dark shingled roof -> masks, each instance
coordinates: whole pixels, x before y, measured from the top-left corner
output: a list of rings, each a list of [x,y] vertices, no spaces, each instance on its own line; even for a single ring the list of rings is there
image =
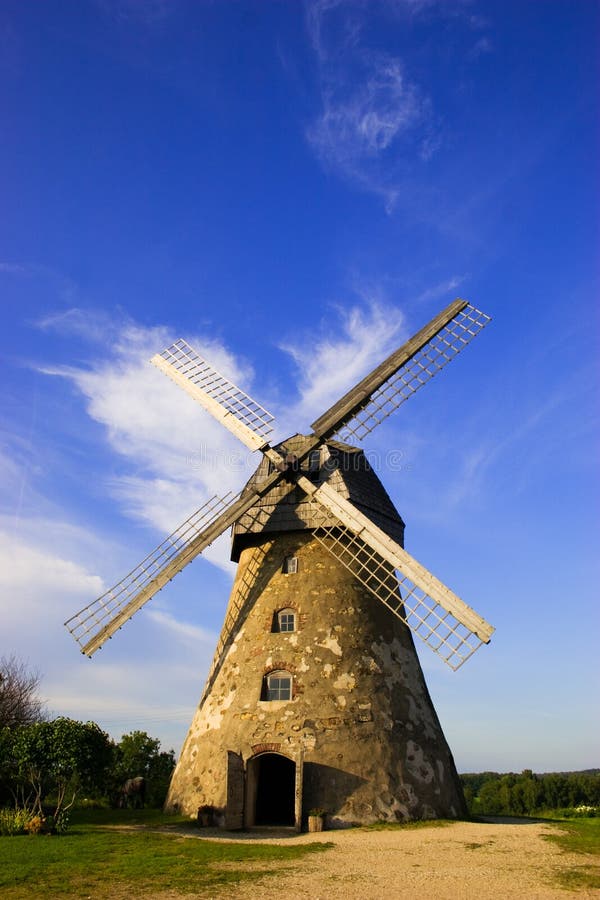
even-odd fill
[[[361,449],[332,440],[321,447],[318,460],[306,460],[302,465],[302,469],[316,485],[326,482],[348,500],[374,523],[399,544],[403,545],[404,523]],[[272,534],[276,532],[310,530],[316,526],[311,503],[303,492],[294,485],[283,480],[235,523],[232,534],[232,560],[238,561],[241,552],[247,544],[254,543],[253,536],[260,533]],[[266,479],[271,470],[269,461],[264,457],[243,491],[249,491]],[[301,435],[294,435],[276,448],[285,453],[298,453],[307,438]],[[331,515],[330,522],[335,523],[335,518]]]

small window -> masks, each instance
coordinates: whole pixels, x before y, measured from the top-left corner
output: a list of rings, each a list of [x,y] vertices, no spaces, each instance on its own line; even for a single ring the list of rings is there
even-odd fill
[[[296,574],[298,570],[298,558],[293,556],[289,556],[284,558],[283,573],[286,574]]]
[[[296,629],[296,614],[294,610],[289,608],[276,611],[273,618],[272,631],[275,632],[294,632]]]
[[[291,700],[292,696],[292,677],[290,673],[283,671],[275,671],[264,677],[261,699],[269,701],[282,701]]]
[[[295,615],[293,611],[281,611],[278,615],[279,632],[291,632],[295,631]]]

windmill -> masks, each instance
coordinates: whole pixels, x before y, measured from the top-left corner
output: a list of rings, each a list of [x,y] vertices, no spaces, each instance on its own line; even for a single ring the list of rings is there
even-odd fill
[[[404,524],[363,453],[347,441],[361,440],[451,361],[489,322],[488,316],[458,298],[315,421],[310,436],[297,434],[274,446],[268,443],[274,417],[211,366],[181,339],[151,361],[262,459],[257,471],[237,496],[214,497],[198,510],[120,582],[65,623],[86,655],[91,656],[170,580],[228,528],[232,528],[232,556],[238,568],[211,669],[170,786],[166,807],[195,815],[198,809],[210,810],[214,823],[231,829],[267,823],[301,826],[312,807],[327,809],[332,826],[433,817],[458,817],[466,811],[456,768],[428,693],[411,634],[418,636],[454,671],[491,638],[494,628],[403,549]]]

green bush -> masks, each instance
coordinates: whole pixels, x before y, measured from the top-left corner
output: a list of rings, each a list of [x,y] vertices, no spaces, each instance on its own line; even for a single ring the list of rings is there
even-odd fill
[[[569,807],[558,810],[558,813],[565,818],[594,818],[600,816],[600,808],[598,808],[586,805],[581,805],[577,807]]]
[[[35,835],[44,834],[62,834],[67,830],[69,823],[69,817],[66,811],[60,812],[58,816],[37,814],[32,814],[29,809],[13,808],[0,808],[0,836],[11,836],[25,834]]]
[[[26,833],[31,817],[30,813],[26,809],[12,808],[4,808],[0,810],[0,836],[12,836]]]

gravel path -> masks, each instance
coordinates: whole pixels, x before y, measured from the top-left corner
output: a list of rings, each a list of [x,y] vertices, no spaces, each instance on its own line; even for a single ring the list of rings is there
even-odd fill
[[[289,844],[325,840],[334,843],[333,849],[305,858],[290,871],[289,864],[282,864],[287,870],[261,881],[227,889],[227,897],[242,900],[270,897],[292,900],[309,897],[313,900],[385,898],[391,900],[475,900],[525,898],[529,900],[568,900],[569,896],[578,898],[600,897],[599,890],[582,890],[572,894],[556,886],[552,876],[561,869],[595,863],[594,858],[564,852],[542,837],[554,829],[543,823],[467,823],[459,822],[441,827],[372,831],[350,830],[301,835],[284,839],[273,837],[267,840]]]

